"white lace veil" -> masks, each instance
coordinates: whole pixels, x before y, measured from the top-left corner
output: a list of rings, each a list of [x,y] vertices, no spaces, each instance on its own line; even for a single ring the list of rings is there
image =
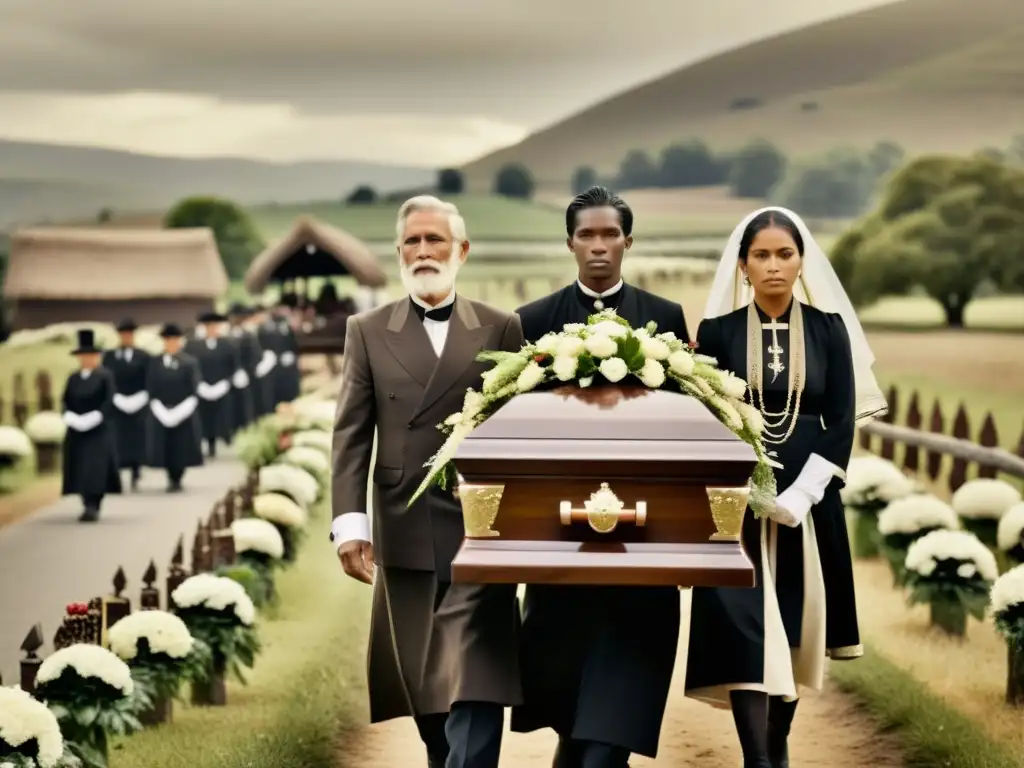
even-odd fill
[[[875,359],[856,313],[829,260],[802,219],[794,212],[782,207],[773,206],[752,212],[735,229],[727,242],[713,282],[704,313],[705,318],[722,316],[747,305],[753,298],[753,291],[744,281],[739,265],[739,249],[743,234],[750,221],[763,212],[776,211],[786,215],[796,224],[804,242],[804,250],[801,276],[795,288],[796,299],[823,311],[837,313],[842,317],[850,338],[855,374],[856,402],[856,422],[864,422],[888,413],[887,403],[874,375],[872,368]]]

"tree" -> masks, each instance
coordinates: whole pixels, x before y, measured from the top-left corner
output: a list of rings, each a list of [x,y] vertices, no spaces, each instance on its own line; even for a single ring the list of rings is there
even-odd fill
[[[662,153],[660,160],[659,177],[660,185],[667,188],[711,186],[723,182],[720,166],[707,144],[696,139],[688,142],[670,145]]]
[[[250,216],[239,206],[231,201],[214,197],[197,196],[184,199],[177,203],[165,216],[164,227],[172,228],[207,227],[212,230],[225,268],[230,278],[237,279],[243,277],[254,256],[266,246]]]
[[[639,150],[631,150],[621,162],[615,185],[621,189],[639,189],[659,186],[660,178],[659,168],[646,152]]]
[[[571,184],[571,188],[574,195],[577,195],[599,184],[599,178],[595,169],[589,166],[581,166],[576,169],[573,174]]]
[[[763,140],[755,140],[738,151],[733,157],[730,170],[729,183],[733,197],[764,198],[781,181],[786,171],[787,163],[785,156],[772,144]]]
[[[869,201],[877,183],[879,165],[874,164],[877,159],[850,149],[842,149],[790,166],[783,181],[772,194],[782,205],[800,211],[804,216],[822,218],[849,218],[861,214]]]
[[[533,177],[527,168],[519,164],[514,163],[503,166],[495,176],[494,190],[495,194],[507,197],[523,199],[528,199],[532,198],[535,188]]]
[[[112,209],[108,207],[103,207],[97,214],[96,219],[97,223],[101,224],[110,222],[113,218],[113,213]]]
[[[867,161],[877,179],[880,179],[899,167],[904,161],[905,153],[901,146],[891,141],[883,141],[877,143],[868,153]]]
[[[377,191],[371,186],[367,185],[358,185],[348,196],[345,202],[349,205],[367,205],[376,203],[378,199]]]
[[[457,169],[451,168],[445,168],[439,172],[437,185],[439,193],[446,195],[458,195],[463,193],[465,188],[465,181],[463,173]]]
[[[1004,292],[1024,291],[1024,172],[982,156],[967,157],[923,157],[902,168],[890,182],[878,211],[862,220],[839,240],[832,260],[852,299],[858,305],[866,305],[885,295],[904,293],[918,286],[943,306],[948,326],[963,327],[964,309],[984,283],[991,283]]]

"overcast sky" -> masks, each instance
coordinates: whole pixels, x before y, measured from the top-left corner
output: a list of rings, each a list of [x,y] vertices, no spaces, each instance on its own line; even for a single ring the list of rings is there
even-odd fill
[[[0,138],[86,144],[152,153],[190,156],[231,155],[277,160],[347,158],[432,166],[460,162],[516,141],[536,129],[593,102],[718,51],[805,24],[889,2],[883,0],[548,0],[107,0],[0,0]]]

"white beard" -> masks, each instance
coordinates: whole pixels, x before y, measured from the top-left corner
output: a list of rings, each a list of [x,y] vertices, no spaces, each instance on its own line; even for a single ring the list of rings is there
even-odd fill
[[[416,262],[411,267],[400,260],[400,274],[403,285],[410,294],[417,297],[432,295],[447,295],[453,289],[457,274],[462,264],[461,260],[453,255],[447,262],[441,262],[430,260],[423,262]],[[413,274],[413,268],[429,265],[437,269],[437,272],[424,272],[420,274]]]

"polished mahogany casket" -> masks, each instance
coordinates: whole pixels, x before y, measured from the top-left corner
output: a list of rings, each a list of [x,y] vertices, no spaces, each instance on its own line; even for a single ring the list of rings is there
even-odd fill
[[[602,386],[583,389],[573,385],[515,396],[462,442],[455,457],[466,536],[452,566],[455,582],[609,585],[754,586],[754,569],[739,540],[749,492],[749,480],[756,463],[754,450],[725,427],[700,401],[684,394],[641,387]]]

